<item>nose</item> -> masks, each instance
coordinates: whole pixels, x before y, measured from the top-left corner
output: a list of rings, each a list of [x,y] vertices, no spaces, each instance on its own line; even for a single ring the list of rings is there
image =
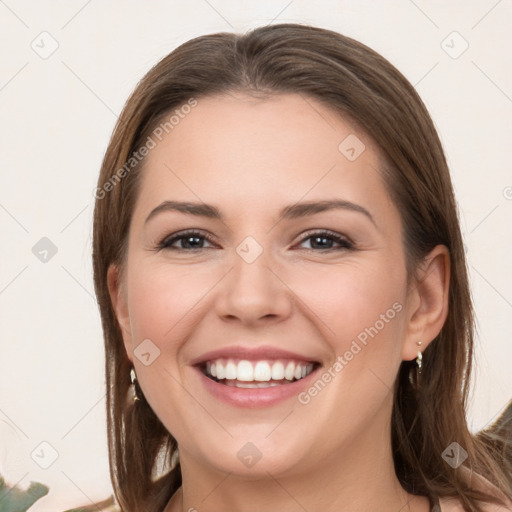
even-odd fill
[[[245,325],[267,324],[271,322],[279,322],[289,317],[291,313],[293,304],[293,293],[279,275],[279,270],[265,250],[255,261],[250,263],[246,261],[235,252],[232,269],[219,284],[219,288],[215,304],[215,309],[218,316],[227,321],[238,321]]]

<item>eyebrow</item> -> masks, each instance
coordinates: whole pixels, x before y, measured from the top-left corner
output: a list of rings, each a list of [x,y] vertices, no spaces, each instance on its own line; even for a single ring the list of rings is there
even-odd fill
[[[283,208],[280,213],[278,219],[279,221],[299,218],[334,209],[342,209],[356,212],[365,215],[376,226],[375,220],[369,211],[362,206],[352,202],[344,200],[323,200],[298,203]],[[168,200],[163,202],[152,210],[145,220],[145,224],[151,219],[162,212],[171,211],[175,211],[191,215],[215,219],[224,221],[224,217],[221,213],[215,206],[204,203],[194,202],[185,202]]]

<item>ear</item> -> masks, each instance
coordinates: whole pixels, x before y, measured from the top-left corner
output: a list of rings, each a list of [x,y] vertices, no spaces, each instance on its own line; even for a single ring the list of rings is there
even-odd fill
[[[402,360],[410,360],[416,358],[419,350],[423,351],[435,338],[441,330],[447,317],[449,305],[450,263],[450,256],[447,247],[443,245],[438,245],[426,256],[418,269],[417,274],[411,283],[408,293],[406,312],[407,313],[404,340],[402,348]],[[416,345],[421,340],[421,346]]]
[[[120,270],[116,265],[112,264],[109,267],[107,274],[107,281],[110,297],[122,334],[124,344],[129,360],[133,362],[133,349],[131,331],[131,327],[127,303],[127,297],[123,281],[122,282]]]

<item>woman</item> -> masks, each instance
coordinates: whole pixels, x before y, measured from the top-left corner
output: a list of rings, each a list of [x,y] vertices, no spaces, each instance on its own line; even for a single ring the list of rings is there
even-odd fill
[[[96,193],[93,252],[95,286],[102,317],[106,350],[108,428],[111,472],[116,497],[123,511],[218,511],[443,510],[490,511],[511,510],[512,485],[504,457],[505,444],[484,433],[477,437],[468,432],[465,411],[473,350],[473,319],[463,247],[451,181],[441,144],[426,109],[412,86],[387,60],[359,42],[324,29],[291,24],[260,27],[245,35],[222,33],[200,37],[183,44],[155,66],[138,85],[122,112],[105,156]]]

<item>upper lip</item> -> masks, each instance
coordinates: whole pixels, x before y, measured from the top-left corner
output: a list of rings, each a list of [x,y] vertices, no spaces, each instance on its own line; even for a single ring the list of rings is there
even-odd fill
[[[191,361],[190,365],[200,365],[212,360],[221,359],[240,359],[252,361],[263,360],[267,359],[270,360],[277,359],[292,360],[308,362],[319,362],[315,359],[304,355],[270,346],[248,347],[237,345],[218,349],[205,353]]]

